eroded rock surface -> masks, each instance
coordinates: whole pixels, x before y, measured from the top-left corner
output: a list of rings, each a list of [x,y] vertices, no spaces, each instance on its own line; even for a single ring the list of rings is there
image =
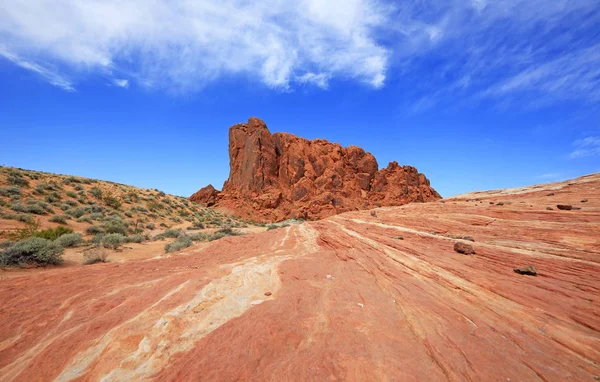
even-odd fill
[[[214,188],[210,183],[209,185],[201,189],[192,195],[189,199],[194,202],[207,207],[213,206],[216,202],[217,197],[220,192]]]
[[[277,221],[293,217],[313,220],[347,211],[384,206],[397,206],[412,202],[434,201],[441,197],[431,186],[428,179],[411,166],[401,166],[392,161],[388,167],[380,170],[374,156],[355,146],[346,147],[320,139],[309,140],[286,133],[271,134],[264,122],[257,118],[250,118],[248,123],[233,125],[229,131],[230,175],[217,199],[217,206],[242,217],[262,221]]]
[[[458,197],[438,202],[379,208],[375,218],[367,211],[353,211],[316,221],[245,236],[227,238],[186,249],[168,258],[42,270],[0,282],[0,381],[74,380],[89,381],[154,380],[158,381],[217,380],[382,380],[405,381],[593,381],[600,373],[600,237],[600,174],[564,183],[488,193]],[[453,251],[454,235],[470,235],[476,238],[477,254],[464,257]],[[548,205],[573,204],[585,197],[590,199],[583,209],[568,212],[545,210]],[[512,270],[523,265],[532,265],[539,273],[539,277],[523,277]],[[488,202],[505,202],[501,208]]]

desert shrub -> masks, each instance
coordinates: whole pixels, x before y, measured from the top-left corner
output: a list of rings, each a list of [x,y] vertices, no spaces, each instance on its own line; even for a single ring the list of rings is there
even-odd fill
[[[0,250],[4,250],[12,246],[15,242],[8,240],[9,241],[0,242]]]
[[[229,227],[226,227],[216,231],[211,235],[208,238],[209,241],[213,241],[228,236],[235,236],[242,235],[242,233],[233,230]]]
[[[267,226],[267,231],[279,228],[279,226],[274,224],[271,224]]]
[[[21,174],[19,173],[11,173],[7,178],[7,182],[12,185],[20,187],[29,187],[29,182],[27,179],[23,178]]]
[[[66,195],[69,197],[73,198],[77,198],[77,194],[73,191],[68,191],[67,190]]]
[[[134,216],[133,215],[131,212],[127,211],[123,214],[126,214],[124,215],[130,218]]]
[[[136,235],[127,236],[125,240],[125,242],[130,243],[141,243],[145,238],[143,235],[139,234],[134,234]]]
[[[66,234],[70,234],[73,233],[73,230],[69,228],[61,226],[59,226],[53,229],[51,228],[42,231],[38,231],[33,233],[32,236],[38,237],[50,240],[55,240],[61,236]]]
[[[102,199],[102,195],[103,195],[102,191],[99,187],[95,186],[89,190],[89,193],[93,195],[94,197],[98,199]]]
[[[17,242],[0,253],[0,265],[16,265],[20,266],[31,265],[37,265],[60,264],[62,261],[63,248],[58,244],[50,240],[38,237],[34,237]]]
[[[156,212],[161,209],[162,209],[166,208],[161,203],[154,201],[147,203],[148,210],[152,212]]]
[[[104,214],[99,212],[93,212],[95,213],[91,213],[90,216],[91,219],[94,220],[98,221],[104,218]]]
[[[165,252],[169,253],[172,252],[178,251],[185,248],[192,246],[193,244],[192,240],[186,236],[181,236],[171,243],[165,245]]]
[[[106,205],[116,210],[120,209],[120,208],[122,205],[122,203],[118,198],[111,195],[108,195],[103,197],[103,200]]]
[[[73,247],[80,244],[83,240],[82,235],[79,233],[72,233],[68,234],[65,234],[58,237],[55,241],[58,244],[64,248],[71,247]]]
[[[210,234],[202,233],[193,233],[195,234],[191,234],[187,235],[188,238],[193,241],[208,241]]]
[[[17,212],[30,213],[35,214],[42,215],[47,213],[46,209],[41,205],[39,204],[30,204],[24,205],[20,202],[16,202],[11,205],[11,209]]]
[[[81,216],[85,215],[86,211],[83,207],[79,207],[77,208],[69,209],[66,213],[71,216],[77,218],[81,217]]]
[[[63,181],[64,184],[80,183],[83,182],[79,179],[75,177],[71,176],[64,178]]]
[[[7,196],[20,195],[21,191],[19,187],[13,187],[15,186],[11,187],[8,187],[0,188],[0,196]]]
[[[119,217],[107,217],[102,220],[101,226],[105,232],[110,234],[115,233],[121,234],[126,236],[128,228],[128,223]]]
[[[178,217],[172,217],[169,219],[176,223],[181,223],[182,220]]]
[[[96,235],[104,233],[104,232],[100,227],[96,226],[91,226],[86,229],[86,233],[92,235]]]
[[[164,232],[161,234],[165,236],[163,237],[172,238],[176,238],[183,234],[184,233],[180,230],[176,229],[169,229]]]
[[[77,191],[83,191],[84,189],[84,187],[82,185],[78,184],[74,186],[74,189]]]
[[[126,237],[119,233],[110,233],[108,234],[100,234],[95,236],[92,241],[93,242],[107,248],[117,249],[120,245],[126,242]]]
[[[186,229],[190,231],[196,230],[200,230],[201,228],[193,226],[188,226]]]
[[[67,219],[69,219],[69,217],[65,215],[54,215],[48,220],[51,222],[62,224],[67,224]]]
[[[155,224],[153,223],[148,223],[146,226],[147,230],[148,229],[154,230],[155,228]]]
[[[89,265],[99,263],[104,263],[108,262],[109,252],[106,248],[99,246],[91,248],[85,251],[83,255],[84,259],[84,265]]]
[[[159,191],[158,194],[159,197],[162,197],[166,195],[163,191]]]
[[[25,213],[19,213],[17,214],[3,214],[1,215],[2,219],[13,220],[14,220],[27,223],[30,222],[34,220],[32,215]]]
[[[53,203],[58,202],[62,200],[62,198],[58,192],[55,192],[55,191],[45,196],[45,201],[49,203]]]
[[[67,204],[66,203],[61,205],[60,204],[60,208],[62,211],[66,211],[70,209],[71,207]]]
[[[91,224],[93,224],[93,220],[89,217],[91,216],[85,216],[85,215],[76,219],[77,222],[85,222]]]
[[[68,200],[64,203],[72,207],[76,207],[78,205],[77,201],[73,200]]]

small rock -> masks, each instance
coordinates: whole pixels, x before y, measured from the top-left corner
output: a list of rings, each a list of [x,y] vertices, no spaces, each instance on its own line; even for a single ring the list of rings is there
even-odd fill
[[[493,205],[496,204],[492,201],[488,203],[491,205]]]
[[[588,202],[588,199],[585,199],[581,200],[581,203],[584,203]]]
[[[454,250],[459,253],[467,255],[475,254],[475,251],[472,246],[464,243],[458,242],[454,244]]]
[[[548,193],[550,194],[547,194],[547,196],[553,196],[556,194],[552,193]]]
[[[375,211],[371,211],[371,213],[370,213],[372,217],[377,217],[377,212]]]
[[[546,210],[552,211],[554,209],[551,207],[546,207]]]
[[[326,278],[329,279],[333,279],[333,276],[328,274],[327,276],[326,274]]]
[[[499,206],[503,206],[505,204],[503,202],[499,202],[495,205]]]
[[[572,206],[572,210],[581,210],[581,207],[576,206]]]
[[[557,208],[560,210],[572,210],[572,206],[570,205],[565,205],[559,204],[561,205],[557,205]]]
[[[399,236],[392,237],[395,239],[400,240],[404,240],[403,236],[399,235]]]
[[[462,236],[464,237],[460,237],[460,239],[469,241],[474,242],[476,241],[470,236]]]
[[[514,272],[519,274],[524,275],[536,276],[537,274],[536,268],[530,265],[528,265],[523,267],[513,269]]]
[[[266,296],[270,296],[273,294],[270,292],[265,292],[264,295]]]
[[[364,304],[360,303],[358,303],[358,306],[362,308],[364,307]]]

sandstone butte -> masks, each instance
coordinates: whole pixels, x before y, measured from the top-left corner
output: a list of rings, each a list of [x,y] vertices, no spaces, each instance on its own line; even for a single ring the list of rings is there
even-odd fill
[[[274,381],[300,380],[481,381],[595,381],[600,375],[600,173],[571,181],[519,189],[475,193],[428,203],[414,203],[398,207],[378,208],[374,217],[369,211],[354,211],[252,235],[230,237],[192,247],[163,258],[40,270],[0,282],[0,381],[136,381],[241,380]],[[476,254],[467,256],[454,252],[453,243],[469,235]],[[538,276],[517,275],[512,269],[532,265]],[[555,209],[558,203],[582,208],[565,211]]]
[[[388,167],[380,170],[374,156],[355,146],[345,147],[322,139],[308,140],[286,133],[271,134],[264,122],[257,118],[249,118],[248,123],[232,125],[229,132],[230,175],[220,193],[211,184],[189,197],[193,201],[220,209],[234,215],[263,222],[278,221],[290,218],[301,218],[313,220],[348,211],[384,206],[398,206],[413,202],[426,202],[440,199],[440,195],[431,187],[428,179],[411,166],[400,166],[395,162],[391,162]]]

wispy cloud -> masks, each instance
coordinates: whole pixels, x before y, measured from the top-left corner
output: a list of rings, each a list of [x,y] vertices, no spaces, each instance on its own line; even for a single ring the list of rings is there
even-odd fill
[[[593,104],[600,102],[600,36],[597,32],[600,16],[597,0],[446,0],[408,0],[400,2],[389,0],[270,0],[251,2],[244,0],[205,1],[171,0],[142,0],[120,1],[62,0],[58,2],[30,0],[5,2],[0,13],[0,42],[4,47],[4,57],[56,84],[61,77],[73,89],[70,79],[91,74],[117,77],[148,87],[176,92],[194,91],[225,77],[243,77],[275,89],[288,91],[299,85],[330,89],[334,78],[358,82],[376,90],[392,84],[399,86],[408,111],[419,113],[435,107],[473,106],[485,101],[500,105],[537,106],[569,101]]]
[[[277,89],[288,89],[295,83],[311,83],[326,89],[329,77],[335,76],[352,79],[376,88],[383,86],[388,68],[388,50],[375,40],[375,28],[384,27],[388,19],[388,8],[373,0],[338,0],[325,2],[318,0],[291,1],[273,0],[250,2],[243,0],[208,1],[160,0],[107,1],[65,0],[57,3],[40,0],[31,0],[24,2],[10,1],[3,5],[0,15],[0,39],[9,54],[26,57],[27,62],[55,62],[84,73],[123,71],[131,73],[144,84],[177,92],[195,90],[224,76],[243,76],[261,81],[268,86]]]
[[[569,158],[574,159],[593,156],[600,156],[600,136],[592,136],[577,140],[573,142],[574,150],[570,153]]]
[[[54,69],[49,68],[37,63],[28,61],[8,51],[2,46],[0,44],[0,57],[3,57],[18,66],[31,71],[37,74],[51,84],[69,92],[74,92],[75,89],[71,80]]]
[[[115,86],[123,88],[128,88],[129,86],[129,81],[126,79],[115,79],[113,82]]]

